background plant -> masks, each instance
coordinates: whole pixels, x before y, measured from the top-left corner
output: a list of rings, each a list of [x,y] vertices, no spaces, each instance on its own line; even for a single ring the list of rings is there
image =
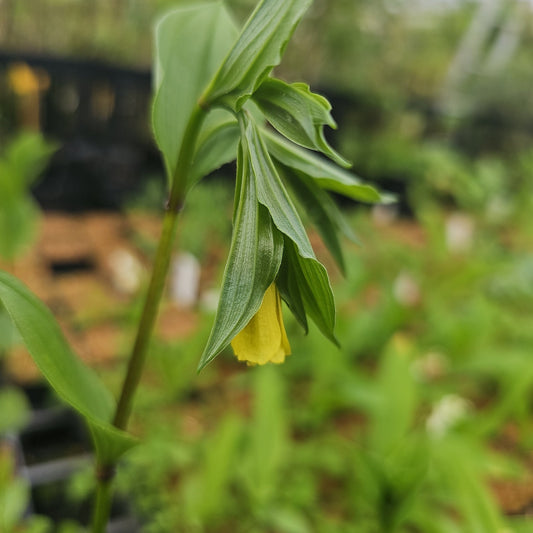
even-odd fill
[[[153,113],[154,132],[164,159],[170,189],[161,234],[146,298],[124,382],[116,408],[112,396],[100,379],[76,358],[48,309],[17,280],[5,272],[0,274],[0,298],[33,358],[58,395],[78,411],[87,421],[95,445],[97,486],[93,531],[104,531],[111,505],[111,486],[116,462],[136,441],[126,430],[136,389],[140,381],[168,267],[177,220],[191,185],[218,165],[237,157],[237,174],[233,236],[215,323],[199,366],[204,367],[240,333],[259,310],[266,293],[276,280],[275,297],[279,300],[278,288],[305,329],[308,314],[326,337],[334,341],[335,308],[326,270],[316,259],[305,230],[280,177],[281,167],[306,183],[300,194],[315,205],[321,220],[328,224],[325,241],[341,261],[335,230],[342,225],[334,204],[322,202],[322,187],[368,201],[380,200],[378,192],[296,146],[319,150],[346,167],[347,163],[329,146],[323,134],[323,125],[334,126],[329,103],[302,84],[289,84],[268,76],[273,66],[279,62],[289,36],[309,5],[309,0],[289,2],[260,2],[239,36],[222,4],[189,5],[164,17],[157,30],[156,91]],[[266,118],[282,135],[267,134],[262,128],[263,119],[244,107],[252,97]],[[243,357],[257,362],[255,348]],[[208,113],[219,107],[225,114]],[[279,326],[283,332],[282,318],[278,309]],[[277,168],[272,156],[283,166]]]

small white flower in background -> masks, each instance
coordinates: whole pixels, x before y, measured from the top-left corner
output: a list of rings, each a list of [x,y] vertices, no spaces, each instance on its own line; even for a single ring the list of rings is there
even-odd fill
[[[393,285],[393,293],[397,302],[406,307],[412,307],[418,304],[421,298],[421,291],[418,283],[410,273],[403,271],[396,278]]]
[[[379,204],[374,206],[373,206],[371,211],[372,219],[376,226],[381,227],[387,226],[393,223],[398,217],[398,206],[395,204]]]
[[[449,251],[453,253],[464,253],[470,251],[472,247],[475,229],[474,222],[468,215],[457,213],[449,216],[446,222],[445,231],[446,244]]]
[[[182,307],[187,308],[191,308],[196,304],[198,300],[201,269],[200,264],[194,255],[184,252],[174,257],[171,267],[170,280],[170,293],[172,301]]]
[[[431,381],[439,378],[445,375],[449,366],[449,360],[445,355],[437,351],[429,351],[422,357],[414,361],[412,365],[412,370],[414,377],[420,381]]]
[[[125,249],[116,249],[108,256],[108,265],[111,277],[111,281],[115,289],[124,294],[133,294],[139,289],[143,272],[143,268],[141,262],[132,253]]]
[[[459,422],[465,419],[471,409],[471,405],[469,401],[462,397],[454,394],[450,394],[441,398],[438,403],[434,406],[432,411],[426,421],[426,430],[432,436],[438,438],[442,437]]]

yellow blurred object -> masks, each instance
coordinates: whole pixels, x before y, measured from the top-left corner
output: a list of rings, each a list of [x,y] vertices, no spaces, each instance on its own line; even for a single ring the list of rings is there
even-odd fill
[[[19,126],[28,129],[36,131],[40,131],[40,92],[48,89],[50,85],[50,79],[48,74],[43,69],[34,69],[25,63],[12,63],[8,69],[8,81],[11,89],[17,98],[17,104],[19,119]]]
[[[245,361],[251,365],[263,365],[269,362],[278,363],[283,363],[285,359],[291,352],[283,321],[281,306],[281,299],[277,287],[272,283],[265,293],[262,304],[258,311],[241,332],[230,342],[237,358],[241,361]]]
[[[28,95],[48,88],[49,84],[49,78],[46,72],[34,70],[25,63],[13,63],[8,70],[8,77],[10,86],[17,95]]]

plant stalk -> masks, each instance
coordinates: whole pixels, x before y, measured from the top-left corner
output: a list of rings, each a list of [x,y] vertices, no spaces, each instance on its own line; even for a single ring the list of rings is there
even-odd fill
[[[112,499],[111,497],[112,483],[112,479],[107,480],[99,480],[96,491],[92,528],[92,533],[99,533],[104,532],[110,515]]]
[[[153,331],[169,268],[179,214],[182,208],[187,188],[190,168],[197,138],[207,111],[197,105],[190,118],[185,131],[174,174],[171,181],[171,187],[162,226],[162,230],[154,261],[149,285],[128,366],[112,424],[119,429],[126,430],[132,408],[134,397],[140,382],[146,359],[150,341]],[[116,464],[104,465],[98,463],[96,470],[97,484],[92,526],[92,533],[104,533],[108,521],[112,498],[112,484]]]

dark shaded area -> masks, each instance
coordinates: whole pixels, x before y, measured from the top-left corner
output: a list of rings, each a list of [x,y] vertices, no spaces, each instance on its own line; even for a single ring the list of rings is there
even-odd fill
[[[162,168],[159,154],[153,143],[149,125],[151,94],[151,76],[149,72],[112,66],[92,61],[75,61],[67,59],[0,53],[0,77],[5,77],[9,65],[23,63],[45,72],[49,80],[49,86],[41,95],[40,120],[42,131],[47,137],[58,141],[61,147],[53,158],[47,172],[34,188],[35,197],[43,208],[76,211],[91,209],[118,209],[127,197],[139,190],[146,175],[161,174]],[[17,129],[16,118],[12,112],[12,97],[3,85],[0,97],[2,135],[9,134]]]
[[[84,272],[89,272],[94,270],[95,266],[94,261],[90,258],[82,258],[78,259],[59,261],[55,261],[50,264],[50,268],[53,274],[57,276],[66,274]]]

